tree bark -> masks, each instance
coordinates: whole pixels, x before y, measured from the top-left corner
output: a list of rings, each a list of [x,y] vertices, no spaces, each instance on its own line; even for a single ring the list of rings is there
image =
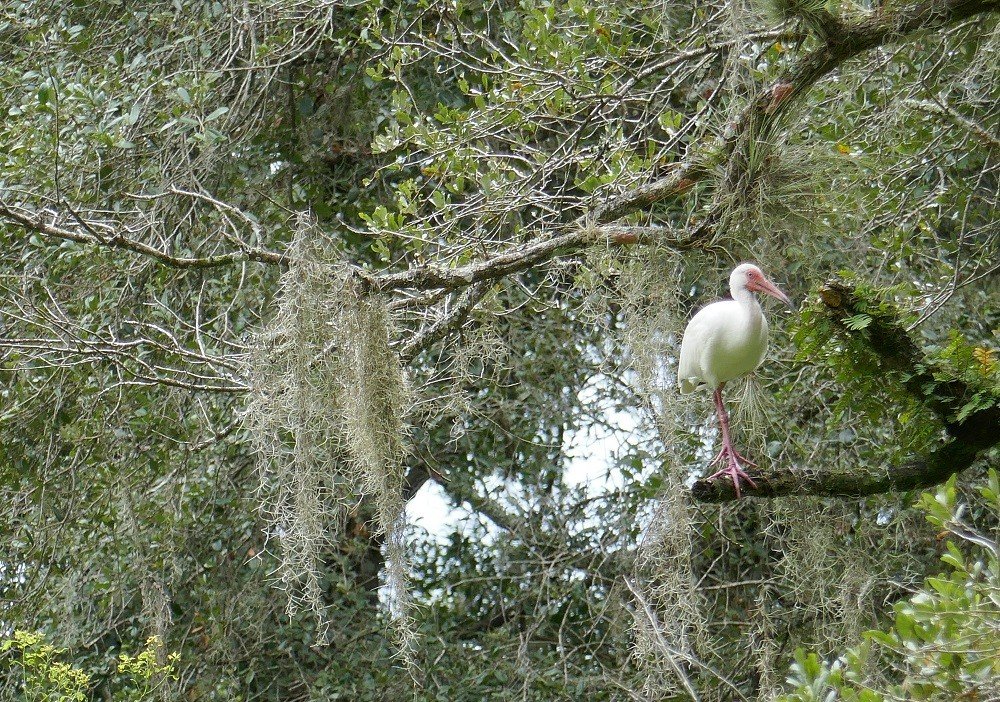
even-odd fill
[[[741,490],[744,496],[774,498],[792,495],[804,495],[838,497],[857,497],[901,491],[925,489],[944,482],[953,474],[965,470],[975,463],[981,451],[957,439],[944,442],[926,456],[914,458],[901,465],[884,467],[876,470],[836,471],[782,468],[770,469],[765,473],[751,473],[757,488],[742,483]],[[692,487],[692,496],[701,502],[720,503],[738,500],[731,480],[725,479],[699,480]]]

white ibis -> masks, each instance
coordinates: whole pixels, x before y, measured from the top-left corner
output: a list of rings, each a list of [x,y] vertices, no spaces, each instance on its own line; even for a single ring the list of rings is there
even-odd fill
[[[756,488],[755,483],[743,470],[740,464],[756,465],[737,452],[731,442],[729,420],[722,398],[723,384],[751,372],[763,361],[767,347],[768,326],[754,292],[766,293],[792,306],[790,299],[766,277],[758,267],[748,262],[735,267],[730,276],[730,290],[733,299],[714,302],[701,309],[689,322],[684,333],[679,357],[678,380],[681,394],[688,394],[703,384],[714,389],[714,400],[723,439],[723,446],[710,465],[722,462],[723,468],[706,479],[711,480],[727,473],[732,479],[737,498],[741,495],[740,478]]]

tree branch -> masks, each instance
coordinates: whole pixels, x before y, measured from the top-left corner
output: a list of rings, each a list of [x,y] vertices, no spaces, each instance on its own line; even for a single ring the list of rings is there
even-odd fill
[[[611,198],[608,202],[591,213],[592,221],[603,223],[646,208],[655,203],[681,193],[711,172],[712,165],[729,159],[741,141],[745,142],[748,135],[756,135],[766,131],[793,102],[793,98],[803,95],[819,80],[848,60],[864,52],[882,45],[896,42],[922,31],[937,30],[980,13],[1000,11],[1000,0],[927,0],[892,12],[877,11],[850,24],[829,16],[824,23],[823,43],[800,59],[770,86],[760,91],[736,122],[733,130],[676,167],[669,175]]]
[[[929,114],[947,117],[954,123],[964,128],[984,145],[988,148],[1000,149],[1000,138],[990,132],[988,128],[967,117],[956,110],[943,98],[935,98],[934,101],[906,101],[906,105]]]
[[[952,475],[967,469],[975,463],[981,451],[966,443],[954,439],[945,442],[926,456],[913,459],[899,466],[886,466],[880,470],[826,471],[812,471],[770,467],[766,473],[754,473],[750,475],[757,484],[756,488],[744,484],[741,489],[743,495],[765,498],[774,498],[792,495],[803,495],[837,497],[857,497],[911,490],[921,490],[944,482]],[[735,501],[737,497],[731,481],[727,479],[699,480],[692,486],[691,494],[697,501],[712,503]]]
[[[571,223],[572,230],[456,269],[426,267],[368,277],[372,287],[382,292],[403,288],[430,289],[456,289],[484,280],[499,278],[534,266],[557,256],[575,251],[602,240],[601,230],[596,225],[608,224],[665,199],[682,194],[711,171],[712,164],[728,159],[750,130],[764,129],[800,95],[845,61],[875,47],[900,40],[919,32],[939,29],[977,14],[1000,10],[1000,0],[928,0],[891,12],[876,12],[849,24],[831,17],[825,25],[824,42],[791,67],[775,84],[760,91],[738,120],[733,132],[700,150],[696,156],[675,165],[668,175],[615,196]],[[175,268],[210,268],[248,260],[280,265],[283,254],[249,246],[241,251],[203,257],[178,257],[113,231],[107,238],[46,223],[41,215],[31,215],[0,203],[0,215],[15,225],[46,236],[131,251]],[[202,194],[174,191],[206,201],[223,211],[235,212],[235,208]],[[694,241],[678,237],[673,244],[682,249],[693,247]]]
[[[109,230],[107,237],[97,234],[98,228],[92,223],[83,222],[84,232],[70,229],[48,222],[43,214],[32,214],[0,202],[0,216],[21,229],[48,237],[131,252],[145,256],[169,267],[183,269],[202,269],[230,265],[248,260],[272,264],[278,264],[283,260],[280,254],[254,247],[248,247],[244,250],[202,257],[189,257],[175,256],[137,240],[128,237],[118,231]]]
[[[500,277],[535,266],[556,256],[570,253],[595,243],[601,236],[590,227],[609,224],[629,214],[646,209],[653,204],[684,193],[711,172],[713,164],[729,159],[739,144],[766,129],[792,104],[793,98],[804,93],[819,80],[849,59],[876,47],[901,40],[919,32],[939,29],[979,13],[998,11],[1000,0],[926,0],[893,12],[875,12],[859,20],[847,23],[832,17],[825,23],[824,42],[797,62],[772,85],[761,90],[740,117],[731,133],[714,141],[694,156],[673,166],[668,175],[615,196],[574,221],[571,226],[574,230],[456,269],[421,268],[375,277],[374,284],[381,291],[407,287],[455,289],[482,280]],[[681,250],[695,247],[698,237],[680,238],[668,244]]]
[[[459,504],[468,503],[472,510],[489,518],[495,525],[508,532],[514,532],[523,520],[494,499],[484,496],[472,487],[468,486],[457,480],[452,481],[439,473],[433,472],[431,476],[442,488],[449,495]]]
[[[686,672],[678,663],[679,659],[705,670],[725,685],[738,697],[746,702],[748,699],[734,683],[713,667],[701,661],[690,653],[672,645],[669,640],[667,631],[652,606],[635,583],[630,578],[624,577],[624,583],[635,599],[640,611],[625,605],[641,627],[651,630],[664,658],[672,668],[688,694],[696,702],[700,699]]]
[[[404,364],[408,363],[423,349],[449,333],[454,328],[461,325],[471,311],[488,291],[491,285],[486,281],[479,281],[463,292],[454,305],[449,309],[437,320],[423,329],[402,345],[399,353],[401,360]]]
[[[607,228],[597,227],[579,227],[570,232],[555,236],[523,246],[468,265],[450,269],[433,266],[414,268],[402,272],[370,276],[368,283],[375,289],[383,292],[404,288],[430,289],[434,288],[457,289],[480,281],[493,280],[528,269],[557,256],[573,252],[594,244],[623,245],[657,242],[680,249],[696,248],[698,242],[692,242],[689,237],[665,227],[615,227]],[[625,236],[626,228],[629,234]]]
[[[819,290],[820,299],[844,335],[866,344],[877,357],[883,372],[896,375],[905,389],[937,415],[951,436],[978,449],[992,447],[1000,437],[1000,407],[996,405],[973,412],[961,421],[956,420],[962,409],[977,390],[927,358],[905,330],[894,313],[875,310],[859,298],[852,287],[839,280],[832,280]],[[844,322],[847,318],[866,313],[872,320],[863,330],[850,329]]]

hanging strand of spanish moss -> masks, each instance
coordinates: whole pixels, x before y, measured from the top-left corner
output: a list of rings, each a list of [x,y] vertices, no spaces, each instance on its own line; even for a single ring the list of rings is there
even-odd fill
[[[403,642],[411,640],[406,617],[406,564],[404,544],[403,462],[406,455],[406,414],[411,402],[399,358],[390,348],[391,325],[384,301],[361,292],[346,266],[338,265],[334,245],[308,220],[303,217],[291,246],[274,317],[259,340],[249,364],[254,389],[245,420],[261,457],[261,504],[274,536],[280,538],[280,580],[287,594],[289,614],[304,606],[316,613],[321,641],[325,638],[328,614],[321,583],[323,556],[342,536],[347,515],[366,497],[374,506],[374,535],[384,537],[390,606]]]
[[[336,477],[339,473],[338,427],[327,418],[340,416],[342,411],[336,387],[336,371],[331,357],[322,357],[316,353],[334,342],[332,326],[325,323],[336,300],[330,298],[339,287],[316,258],[315,245],[302,227],[289,249],[289,266],[282,278],[276,313],[269,327],[260,336],[250,362],[253,393],[244,419],[261,457],[261,486],[262,512],[270,523],[270,535],[280,539],[279,580],[288,597],[288,612],[291,617],[303,605],[313,610],[324,632],[326,617],[319,576],[322,552],[331,544],[329,535],[341,532],[349,491]]]
[[[401,655],[408,663],[415,633],[408,616],[409,600],[406,578],[407,564],[404,540],[405,516],[403,462],[407,453],[405,414],[411,403],[398,355],[390,347],[390,320],[384,303],[380,300],[356,296],[354,312],[345,318],[346,337],[354,341],[343,348],[354,356],[348,362],[352,371],[341,375],[351,386],[344,388],[346,447],[362,492],[375,497],[377,531],[384,536],[386,589],[393,612]]]

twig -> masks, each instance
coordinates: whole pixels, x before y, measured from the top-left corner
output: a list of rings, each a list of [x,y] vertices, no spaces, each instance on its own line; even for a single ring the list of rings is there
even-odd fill
[[[680,658],[699,667],[712,675],[729,688],[737,697],[745,702],[750,702],[739,688],[730,680],[717,671],[714,667],[707,664],[690,654],[675,648],[668,642],[661,623],[657,615],[647,600],[630,578],[624,576],[623,580],[641,608],[643,614],[653,631],[657,642],[664,652],[664,656],[678,676],[688,694],[695,702],[699,702],[699,696],[689,678],[677,662],[675,658]]]
[[[259,249],[253,249],[201,257],[187,257],[175,256],[147,244],[127,237],[120,232],[112,232],[106,237],[100,237],[94,234],[77,231],[46,222],[42,214],[32,215],[16,209],[4,203],[0,203],[0,216],[23,229],[49,237],[128,251],[148,257],[170,267],[182,269],[203,269],[229,265],[247,260],[254,260],[266,263],[277,264],[283,260],[280,254]],[[94,224],[88,224],[87,229],[93,230]]]

